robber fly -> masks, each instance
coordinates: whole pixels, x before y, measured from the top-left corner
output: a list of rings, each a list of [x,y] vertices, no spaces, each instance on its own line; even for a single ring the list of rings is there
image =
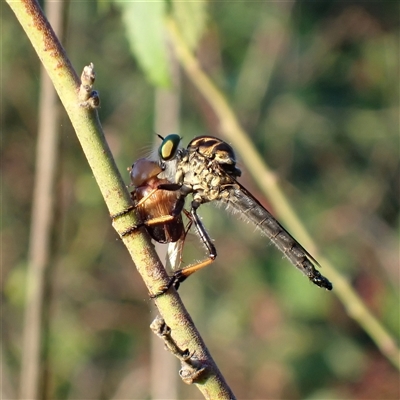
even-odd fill
[[[217,138],[209,136],[201,136],[192,140],[186,149],[179,147],[181,139],[177,134],[170,134],[163,140],[159,148],[159,165],[162,170],[158,177],[171,183],[171,186],[164,186],[165,191],[171,190],[177,197],[176,203],[183,204],[188,194],[192,195],[190,214],[209,253],[209,263],[192,265],[175,272],[168,287],[172,285],[176,286],[190,275],[198,270],[211,263],[216,257],[216,249],[198,216],[197,211],[202,204],[210,202],[221,202],[245,219],[253,223],[264,235],[268,237],[293,265],[306,275],[313,284],[332,291],[332,284],[314,267],[320,265],[287,231],[261,204],[252,194],[236,180],[241,176],[241,171],[236,166],[236,159],[232,146]]]

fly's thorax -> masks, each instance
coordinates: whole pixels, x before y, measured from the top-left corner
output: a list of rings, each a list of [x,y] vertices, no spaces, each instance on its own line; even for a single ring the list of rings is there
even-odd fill
[[[189,151],[194,151],[201,154],[206,158],[210,160],[214,160],[221,164],[236,164],[236,158],[233,150],[231,146],[227,143],[217,138],[210,136],[201,136],[194,139],[190,142],[188,147]]]
[[[219,169],[214,160],[212,161],[198,152],[190,152],[189,157],[185,158],[185,162],[181,161],[178,165],[178,170],[180,170],[183,178],[183,185],[191,189],[194,194],[194,200],[200,203],[204,203],[220,199],[221,197],[221,191],[227,183],[231,183],[231,177]]]
[[[227,143],[217,138],[210,136],[201,136],[194,139],[189,143],[187,150],[191,153],[200,155],[211,164],[212,162],[213,169],[221,169],[233,177],[237,177],[241,176],[241,171],[236,166],[236,157],[233,148]]]

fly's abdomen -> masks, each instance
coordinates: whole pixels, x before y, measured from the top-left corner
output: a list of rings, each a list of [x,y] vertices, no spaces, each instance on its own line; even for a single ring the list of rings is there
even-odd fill
[[[229,196],[221,200],[225,202],[244,219],[253,223],[262,233],[268,237],[285,256],[289,259],[291,263],[301,271],[315,284],[328,290],[332,290],[332,284],[315,269],[314,264],[318,265],[318,263],[282,226],[245,188],[238,184],[238,188],[233,188],[229,189]]]

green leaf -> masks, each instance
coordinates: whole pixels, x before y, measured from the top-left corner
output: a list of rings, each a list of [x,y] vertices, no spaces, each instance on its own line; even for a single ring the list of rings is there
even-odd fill
[[[206,26],[206,11],[207,1],[191,1],[173,0],[173,8],[172,10],[173,16],[176,21],[184,39],[190,49],[195,48]]]
[[[121,8],[127,32],[127,37],[131,47],[132,52],[146,75],[149,81],[155,85],[165,87],[170,85],[170,79],[166,43],[166,39],[164,29],[164,20],[166,12],[166,3],[163,1],[142,1],[138,2],[115,2]]]

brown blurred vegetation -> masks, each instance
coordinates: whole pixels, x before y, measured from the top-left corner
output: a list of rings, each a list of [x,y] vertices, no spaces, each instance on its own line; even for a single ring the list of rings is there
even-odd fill
[[[226,95],[263,157],[275,172],[295,208],[321,250],[351,282],[364,301],[394,336],[399,337],[399,5],[395,2],[298,2],[294,3],[264,2],[213,2],[209,3],[207,26],[197,52],[205,70]],[[190,278],[180,289],[181,296],[228,383],[239,398],[254,399],[396,399],[400,397],[398,372],[379,352],[365,332],[350,319],[334,295],[315,288],[250,227],[211,206],[204,206],[200,212],[217,246],[219,257],[213,266]],[[113,398],[128,376],[131,387],[125,398],[149,398],[150,342],[149,324],[154,314],[147,292],[110,222],[106,208],[66,115],[60,126],[60,154],[57,167],[56,224],[54,229],[48,299],[50,328],[45,346],[48,357],[48,398],[59,399]],[[2,222],[1,226],[2,286],[2,361],[3,395],[13,399],[17,392],[20,367],[26,268],[35,160],[40,62],[7,5],[2,7],[2,101],[1,126]],[[154,140],[154,90],[130,52],[119,8],[112,3],[70,2],[64,46],[76,70],[93,61],[97,74],[96,88],[101,95],[100,117],[110,146],[122,173],[136,159],[147,154]],[[181,77],[181,132],[184,144],[199,134],[219,134],[213,113],[185,76]],[[202,249],[196,249],[197,238],[194,234],[186,243],[185,263],[202,256]],[[194,388],[179,385],[180,398],[200,398]],[[260,199],[259,191],[244,170],[242,182]]]

